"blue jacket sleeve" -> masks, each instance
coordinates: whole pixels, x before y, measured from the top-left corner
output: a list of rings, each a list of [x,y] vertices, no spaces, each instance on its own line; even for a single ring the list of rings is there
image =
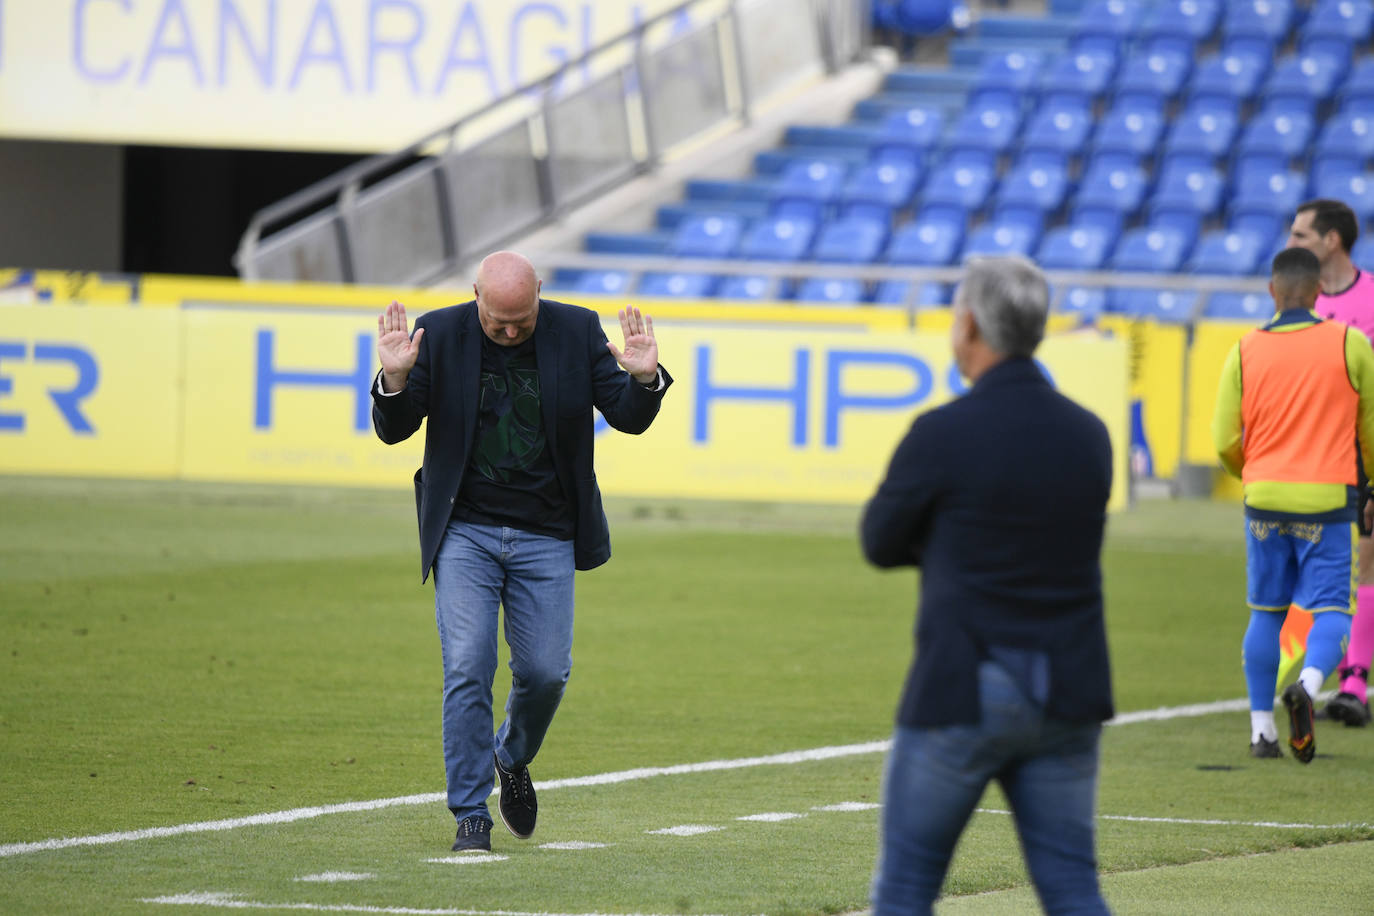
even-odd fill
[[[896,449],[884,479],[865,508],[860,525],[861,545],[866,558],[878,567],[920,566],[921,548],[940,489],[940,471],[932,447],[936,438],[931,429],[932,418],[927,415],[918,418]]]

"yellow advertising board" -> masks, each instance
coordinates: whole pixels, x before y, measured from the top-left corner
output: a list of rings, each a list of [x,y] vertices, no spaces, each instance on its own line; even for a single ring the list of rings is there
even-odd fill
[[[0,472],[11,473],[166,478],[178,475],[180,461],[182,352],[180,346],[180,315],[170,310],[99,309],[65,306],[40,307],[0,305]]]
[[[261,309],[85,309],[11,307],[27,324],[5,323],[0,345],[0,416],[35,415],[24,427],[0,432],[0,472],[66,471],[95,475],[184,477],[188,479],[407,486],[421,459],[423,434],[397,446],[383,445],[372,432],[370,386],[376,371],[375,314]],[[870,496],[895,446],[915,415],[965,390],[949,354],[947,336],[886,331],[782,330],[659,321],[660,358],[677,379],[652,430],[637,438],[599,428],[597,471],[606,494],[845,503],[858,503]],[[1119,458],[1113,506],[1125,506],[1128,379],[1122,341],[1064,334],[1047,339],[1037,357],[1055,385],[1106,420]],[[38,343],[83,348],[102,373],[94,387],[40,374],[59,371],[31,360]],[[59,423],[44,402],[47,390],[74,388],[89,400],[94,435]],[[41,461],[45,455],[69,455],[67,466]],[[605,325],[612,339],[621,333],[613,319]],[[84,450],[72,447],[82,434],[91,438]]]
[[[1186,459],[1189,463],[1206,466],[1218,466],[1218,458],[1211,435],[1211,423],[1220,379],[1225,360],[1231,348],[1242,336],[1256,327],[1255,323],[1216,321],[1207,321],[1196,324],[1188,355],[1189,381],[1186,403]]]
[[[65,0],[0,0],[0,136],[99,142],[369,152],[390,151],[510,93],[676,4],[669,0]],[[670,33],[686,28],[686,19],[665,24]],[[571,73],[569,84],[588,78],[586,73]]]
[[[1182,451],[1185,360],[1188,349],[1186,326],[1138,319],[1123,315],[1102,315],[1095,321],[1100,328],[1119,337],[1126,343],[1129,363],[1131,427],[1130,443],[1132,471],[1136,477],[1171,478],[1176,474]]]

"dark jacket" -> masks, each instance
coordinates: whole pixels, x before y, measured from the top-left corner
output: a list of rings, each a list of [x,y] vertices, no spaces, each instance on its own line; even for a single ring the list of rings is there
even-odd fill
[[[1111,444],[1104,424],[1094,415],[1054,390],[1031,360],[1010,358],[987,371],[965,396],[918,417],[894,455],[886,477],[865,510],[860,528],[866,558],[880,567],[920,565],[920,603],[916,634],[917,649],[897,715],[901,725],[928,727],[978,721],[977,665],[1003,647],[1048,657],[1047,714],[1067,721],[1102,721],[1113,715],[1100,571],[1100,553],[1112,476]]]
[[[573,510],[575,559],[577,569],[592,569],[610,558],[609,531],[593,466],[594,430],[593,406],[600,410],[611,428],[637,435],[650,427],[671,378],[664,369],[664,391],[650,391],[621,369],[608,349],[598,315],[587,309],[541,298],[534,336],[545,434],[556,474]],[[468,463],[476,429],[483,335],[474,301],[429,312],[415,321],[415,329],[424,328],[417,359],[403,392],[393,397],[380,396],[373,385],[373,423],[378,437],[390,445],[405,439],[428,417],[423,464],[414,477],[419,525],[422,582],[432,568]]]

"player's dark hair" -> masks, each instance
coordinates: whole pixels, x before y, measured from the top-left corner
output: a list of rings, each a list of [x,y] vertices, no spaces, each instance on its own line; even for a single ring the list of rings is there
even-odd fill
[[[1320,289],[1321,265],[1315,254],[1306,248],[1288,247],[1274,256],[1271,266],[1272,285],[1275,297],[1275,304],[1280,310],[1297,307],[1310,307]]]
[[[1298,206],[1296,213],[1312,212],[1312,227],[1317,234],[1322,236],[1333,230],[1337,232],[1344,250],[1350,252],[1359,235],[1359,222],[1352,209],[1343,202],[1331,199],[1314,199],[1305,202]]]

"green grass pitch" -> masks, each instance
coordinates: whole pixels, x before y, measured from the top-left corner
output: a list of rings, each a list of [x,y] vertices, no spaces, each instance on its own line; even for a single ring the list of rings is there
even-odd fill
[[[614,560],[579,579],[574,672],[565,701],[532,774],[543,785],[539,832],[523,843],[496,829],[493,856],[451,860],[438,727],[440,675],[430,587],[418,584],[413,513],[407,492],[0,478],[0,913],[217,913],[230,906],[247,911],[586,914],[829,914],[863,910],[876,847],[881,752],[911,650],[916,576],[868,569],[857,552],[856,509],[610,500]],[[1374,729],[1320,728],[1315,762],[1250,760],[1246,712],[1228,710],[1111,725],[1104,734],[1098,848],[1108,901],[1117,913],[1358,913],[1374,896]],[[1104,562],[1118,711],[1125,713],[1241,699],[1240,639],[1244,628],[1242,531],[1238,506],[1150,501],[1112,519]],[[1035,908],[1003,799],[992,789],[960,842],[940,912],[1023,913]],[[39,841],[126,833],[119,841],[34,848]],[[220,821],[223,828],[138,832]],[[598,782],[578,778],[662,767]],[[844,753],[780,756],[827,747]]]

